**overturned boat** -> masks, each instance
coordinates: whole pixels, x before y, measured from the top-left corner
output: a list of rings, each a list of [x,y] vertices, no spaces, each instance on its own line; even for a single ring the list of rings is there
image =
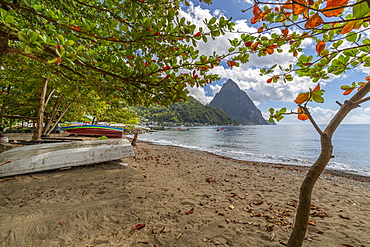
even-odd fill
[[[74,135],[85,136],[98,137],[105,136],[108,138],[121,138],[123,137],[124,129],[115,127],[100,125],[82,125],[78,126],[73,126],[63,127],[60,129]]]
[[[1,153],[0,158],[0,177],[10,176],[36,172],[63,168],[98,163],[108,161],[117,160],[134,156],[134,152],[130,143],[127,139],[105,139],[101,140],[77,141],[41,144],[18,147]]]

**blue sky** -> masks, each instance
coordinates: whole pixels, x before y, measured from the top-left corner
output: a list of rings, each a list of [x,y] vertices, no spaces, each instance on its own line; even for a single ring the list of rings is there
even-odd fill
[[[256,56],[252,55],[249,63],[233,69],[222,66],[215,68],[212,72],[219,74],[222,79],[204,88],[189,88],[190,94],[206,105],[220,89],[227,79],[231,79],[235,81],[243,91],[245,91],[261,111],[266,119],[268,116],[268,111],[270,107],[277,108],[286,107],[290,110],[295,110],[297,107],[293,101],[298,93],[308,91],[308,87],[313,88],[317,85],[313,83],[307,78],[296,77],[294,81],[289,83],[285,83],[281,82],[268,84],[266,82],[267,77],[263,77],[259,76],[259,68],[266,66],[271,66],[276,63],[286,65],[290,63],[294,63],[294,57],[286,51],[282,53],[260,58]],[[182,15],[198,25],[202,25],[203,18],[211,19],[214,15],[217,18],[224,16],[227,18],[232,17],[238,30],[249,32],[255,31],[255,26],[251,25],[249,21],[253,12],[249,11],[243,13],[241,10],[246,9],[252,6],[251,0],[213,0],[213,5],[208,5],[198,0],[193,0],[188,8],[182,12]],[[332,75],[330,79],[324,81],[320,81],[322,89],[326,91],[324,95],[326,101],[321,104],[315,103],[309,104],[312,115],[319,124],[324,124],[328,123],[339,107],[336,101],[342,102],[350,97],[344,96],[340,86],[346,84],[350,84],[354,81],[364,81],[364,78],[370,74],[370,68],[358,68],[338,77]],[[233,39],[239,35],[234,33],[229,33],[225,37],[206,43],[199,42],[199,50],[205,54],[210,54],[214,51],[221,53],[225,51],[229,46],[228,39]],[[370,124],[370,104],[366,104],[354,110],[346,119],[343,123]],[[282,120],[279,124],[310,124],[296,119],[296,116],[291,115]],[[315,43],[308,41],[301,45],[305,47],[304,52],[315,51]]]

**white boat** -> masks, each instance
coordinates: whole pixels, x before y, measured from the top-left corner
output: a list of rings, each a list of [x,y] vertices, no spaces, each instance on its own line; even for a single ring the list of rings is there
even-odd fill
[[[19,147],[0,153],[0,177],[10,176],[36,172],[63,168],[97,163],[125,158],[135,156],[130,142],[126,139],[102,139],[104,140],[78,141],[53,143],[41,144]]]

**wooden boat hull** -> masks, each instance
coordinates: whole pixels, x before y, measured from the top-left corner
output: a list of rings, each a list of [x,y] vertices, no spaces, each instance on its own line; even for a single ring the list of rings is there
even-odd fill
[[[127,139],[107,139],[103,140],[83,141],[55,143],[42,144],[19,147],[1,153],[0,158],[0,177],[4,177],[9,176],[36,172],[63,168],[97,163],[125,158],[134,156],[134,153],[131,144]]]
[[[123,136],[123,129],[114,127],[107,126],[93,125],[84,125],[80,126],[74,126],[62,127],[61,129],[71,134],[83,136],[87,136],[98,137],[105,136],[109,138],[122,138]]]

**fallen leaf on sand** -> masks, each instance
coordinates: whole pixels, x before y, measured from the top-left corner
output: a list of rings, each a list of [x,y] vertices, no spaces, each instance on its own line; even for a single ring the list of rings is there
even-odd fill
[[[257,202],[253,202],[254,205],[259,205],[263,204],[263,201],[259,201]]]
[[[316,222],[314,221],[308,220],[308,225],[310,225],[315,226],[316,224]]]
[[[345,216],[340,214],[338,216],[341,218],[349,220],[350,219],[349,216]]]
[[[134,228],[130,229],[133,231],[133,230],[137,230],[141,229],[145,227],[145,224],[137,224]]]
[[[268,232],[274,231],[273,230],[274,225],[268,224],[265,226],[265,231]]]
[[[184,213],[186,214],[190,214],[194,213],[194,208],[192,208],[192,209]]]
[[[66,220],[62,220],[58,223],[62,226],[64,226],[65,225],[67,221]]]
[[[285,246],[287,246],[287,243],[281,240],[279,240],[279,243]]]

